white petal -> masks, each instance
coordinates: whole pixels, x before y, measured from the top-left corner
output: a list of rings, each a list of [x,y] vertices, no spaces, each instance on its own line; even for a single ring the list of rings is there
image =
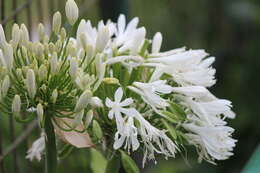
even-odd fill
[[[115,94],[114,99],[115,97],[115,102],[119,103],[121,100],[123,96],[123,91],[121,87],[120,87],[116,90]]]
[[[129,98],[125,99],[122,103],[121,101],[120,106],[125,107],[123,106],[127,106],[133,103],[133,99],[132,98]]]
[[[159,32],[158,32],[154,35],[152,43],[152,53],[158,53],[160,50],[162,42],[162,34]]]
[[[107,107],[111,108],[112,107],[114,103],[108,98],[107,97],[105,103]]]

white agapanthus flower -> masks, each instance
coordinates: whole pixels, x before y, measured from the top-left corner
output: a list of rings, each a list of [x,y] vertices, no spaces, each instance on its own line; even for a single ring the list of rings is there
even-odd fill
[[[183,124],[183,127],[187,130],[191,132],[192,133],[187,134],[190,143],[198,147],[200,151],[199,152],[200,158],[199,156],[200,161],[203,158],[207,160],[212,162],[216,159],[219,160],[223,160],[228,158],[233,155],[232,150],[233,152],[233,147],[235,146],[236,140],[232,139],[231,135],[234,130],[233,128],[226,126],[216,126],[204,125],[200,126],[193,123],[189,123],[187,124]],[[211,157],[208,156],[210,155]]]
[[[166,84],[167,81],[165,80],[160,80],[149,83],[135,82],[134,81],[133,86],[129,86],[128,88],[140,95],[145,102],[158,112],[157,109],[158,108],[164,108],[167,106],[168,106],[167,100],[166,100],[161,97],[160,98],[160,94],[168,94],[172,92],[172,88],[171,86]]]
[[[120,86],[115,93],[115,101],[111,101],[108,97],[106,100],[106,106],[112,109],[108,113],[109,118],[115,117],[117,125],[118,130],[115,136],[114,149],[117,149],[123,146],[125,142],[125,148],[128,148],[128,152],[131,147],[133,151],[137,149],[140,144],[137,138],[138,133],[140,135],[141,139],[145,146],[144,164],[147,158],[150,160],[152,159],[155,160],[154,153],[164,154],[167,157],[175,157],[175,153],[177,149],[177,147],[171,139],[166,135],[164,131],[158,129],[153,126],[146,120],[144,118],[135,108],[123,108],[131,105],[133,101],[130,97],[121,102],[123,95],[123,91]],[[135,128],[134,121],[135,120],[139,122],[139,126]]]
[[[123,53],[125,51],[129,50],[131,55],[137,55],[138,52],[141,46],[145,39],[146,31],[144,27],[138,28],[137,27],[139,20],[137,17],[133,19],[126,25],[126,17],[122,14],[121,14],[118,19],[118,20],[115,33],[115,38],[113,42],[114,45],[113,46],[118,48],[119,53]]]
[[[43,133],[41,136],[41,137],[34,141],[31,147],[27,152],[27,153],[26,159],[29,159],[31,161],[35,159],[38,161],[42,160],[41,159],[41,157],[45,149],[45,137]]]
[[[190,51],[185,51],[168,56],[156,58],[152,58],[148,59],[148,65],[155,67],[155,71],[151,77],[151,81],[158,80],[164,73],[172,76],[173,80],[179,84],[183,86],[196,85],[208,87],[212,86],[215,82],[214,73],[215,75],[215,70],[211,66],[215,59],[214,57],[204,59],[208,54],[203,50],[188,50]]]

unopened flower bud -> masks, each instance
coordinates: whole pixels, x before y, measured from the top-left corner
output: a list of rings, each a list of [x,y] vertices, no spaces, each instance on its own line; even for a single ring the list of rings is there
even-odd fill
[[[94,115],[92,110],[89,110],[87,113],[85,121],[85,127],[88,128],[92,121],[93,117],[93,115]]]
[[[16,49],[19,43],[21,35],[20,29],[18,24],[14,24],[12,28],[12,44],[14,49]]]
[[[28,69],[26,76],[26,85],[28,93],[30,97],[30,98],[34,98],[36,93],[36,87],[35,74],[33,70],[32,69]]]
[[[67,50],[68,54],[72,56],[72,57],[76,57],[77,55],[77,51],[75,46],[73,42],[70,41],[67,46]]]
[[[21,100],[19,95],[15,95],[15,96],[12,103],[12,111],[14,114],[14,115],[18,116],[20,114],[21,108]]]
[[[46,79],[47,78],[47,74],[48,72],[47,67],[43,64],[42,64],[39,69],[38,72],[39,80],[42,81]]]
[[[52,29],[55,34],[58,35],[60,30],[61,24],[61,13],[60,12],[56,12],[53,16],[53,24]]]
[[[116,78],[104,78],[103,81],[104,83],[109,84],[119,84],[119,80]]]
[[[4,67],[6,67],[6,64],[4,56],[2,50],[0,48],[0,65]]]
[[[21,68],[17,68],[16,70],[16,74],[19,79],[23,79],[23,73]]]
[[[7,94],[11,84],[10,83],[10,79],[8,75],[6,75],[3,81],[1,89],[2,94],[2,98],[4,98]]]
[[[39,103],[37,106],[36,110],[39,121],[40,126],[43,127],[44,123],[44,110],[42,104]]]
[[[3,54],[5,58],[4,57],[5,61],[5,64],[8,69],[11,70],[13,66],[13,48],[10,44],[6,44],[4,47],[3,52]]]
[[[90,105],[93,107],[103,107],[103,104],[101,99],[97,97],[92,97],[90,101]]]
[[[25,46],[25,48],[28,44],[29,40],[29,35],[27,27],[26,28],[25,24],[21,24],[21,31],[20,35],[21,33],[20,39],[21,45]]]
[[[81,111],[82,109],[86,108],[86,107],[89,103],[92,96],[92,92],[89,90],[87,90],[83,92],[79,98],[76,104],[75,109],[74,111],[77,112]]]
[[[2,26],[0,23],[0,48],[3,48],[6,43],[6,40],[4,31]]]
[[[72,58],[70,61],[70,66],[69,73],[72,78],[75,79],[77,75],[78,67],[78,63],[76,58]]]
[[[49,49],[50,53],[53,53],[54,52],[56,48],[54,44],[52,43],[53,42],[49,43]]]
[[[98,32],[98,34],[96,44],[96,48],[97,52],[102,52],[106,46],[110,38],[109,30],[108,27],[105,26],[101,28]]]
[[[50,63],[51,69],[51,73],[54,74],[57,72],[58,66],[58,61],[57,54],[55,51],[51,58]]]
[[[80,43],[82,47],[85,51],[86,53],[87,49],[87,41],[86,34],[84,33],[80,33],[79,38],[80,36]]]
[[[41,22],[38,26],[38,32],[39,38],[42,42],[44,39],[45,33],[45,29],[43,24]]]
[[[102,129],[101,128],[99,124],[96,120],[93,120],[93,129],[92,130],[94,134],[98,140],[102,139],[103,135]]]
[[[55,104],[57,100],[58,94],[58,90],[56,88],[52,93],[51,99],[52,103],[54,103]]]
[[[64,27],[62,27],[60,33],[60,37],[61,41],[65,41],[66,37],[66,31]]]
[[[68,21],[71,24],[69,25],[74,25],[78,18],[79,13],[78,10],[79,12],[77,5],[74,0],[67,0],[65,7],[65,10]]]

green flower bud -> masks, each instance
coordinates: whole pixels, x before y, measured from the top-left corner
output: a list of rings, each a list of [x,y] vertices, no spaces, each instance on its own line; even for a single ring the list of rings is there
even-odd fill
[[[44,123],[44,112],[42,104],[39,103],[37,106],[37,109],[36,110],[39,121],[40,126],[43,127]]]
[[[96,120],[93,120],[93,128],[92,126],[93,129],[92,130],[94,134],[97,138],[98,140],[102,139],[103,135],[102,129],[101,128],[99,124]]]
[[[94,115],[92,110],[89,110],[87,113],[85,121],[85,127],[88,128],[92,121],[93,117],[93,115]]]

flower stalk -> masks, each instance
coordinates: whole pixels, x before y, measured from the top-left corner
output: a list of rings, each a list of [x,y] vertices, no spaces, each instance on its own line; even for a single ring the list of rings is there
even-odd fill
[[[54,129],[54,127],[52,123],[50,114],[47,113],[46,115],[45,122],[44,130],[45,132],[45,150],[46,154],[45,163],[45,173],[56,173],[57,171],[57,154],[56,143],[56,139]]]

